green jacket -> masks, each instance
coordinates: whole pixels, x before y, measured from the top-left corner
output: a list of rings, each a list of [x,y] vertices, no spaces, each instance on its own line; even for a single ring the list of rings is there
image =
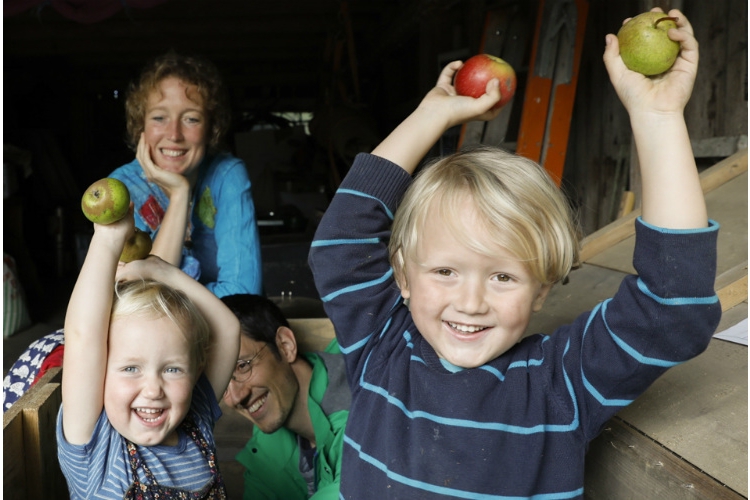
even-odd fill
[[[308,405],[315,433],[317,452],[315,464],[317,483],[317,492],[308,498],[307,485],[299,471],[299,449],[296,435],[284,427],[271,434],[264,434],[256,428],[244,449],[237,454],[236,459],[245,467],[244,480],[244,500],[274,499],[283,500],[310,499],[319,500],[338,499],[345,424],[348,417],[351,395],[346,376],[343,358],[334,339],[323,353],[306,353],[302,355],[314,366],[309,392]]]

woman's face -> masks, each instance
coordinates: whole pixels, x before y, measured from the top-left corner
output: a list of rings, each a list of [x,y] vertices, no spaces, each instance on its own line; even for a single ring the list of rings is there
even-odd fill
[[[201,96],[194,85],[189,85],[175,77],[168,77],[161,81],[157,90],[152,91],[148,99],[145,118],[145,138],[152,160],[162,169],[189,177],[195,171],[205,156],[207,140],[208,122]]]

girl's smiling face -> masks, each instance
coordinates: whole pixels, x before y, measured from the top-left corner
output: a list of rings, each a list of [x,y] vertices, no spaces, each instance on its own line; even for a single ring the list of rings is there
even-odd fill
[[[196,362],[192,359],[189,341],[178,325],[166,316],[157,319],[141,316],[114,318],[110,327],[107,370],[104,389],[104,408],[113,427],[125,438],[141,446],[151,446],[159,444],[172,445],[178,444],[176,429],[188,413],[191,401],[193,388],[198,376]]]
[[[523,337],[530,320],[531,312],[540,310],[551,286],[543,286],[530,272],[527,266],[502,247],[489,241],[482,242],[493,252],[480,252],[472,248],[451,230],[456,224],[446,224],[435,210],[428,214],[421,232],[414,258],[407,258],[402,296],[407,299],[417,329],[435,350],[439,357],[459,367],[468,368],[478,367],[506,352]],[[462,209],[457,221],[468,234],[487,234],[486,228],[479,222],[473,205],[468,198],[462,203]]]
[[[146,110],[144,135],[153,161],[162,169],[189,177],[196,169],[206,154],[208,124],[201,96],[194,85],[188,85],[175,77],[168,77],[160,82],[158,89],[151,92],[148,99]]]

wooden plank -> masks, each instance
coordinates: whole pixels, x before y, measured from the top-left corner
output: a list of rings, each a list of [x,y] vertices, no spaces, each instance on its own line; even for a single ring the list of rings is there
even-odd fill
[[[732,155],[741,149],[745,149],[748,147],[747,140],[747,135],[741,135],[737,136],[732,136],[714,137],[691,141],[694,156],[697,158],[712,157],[727,157]]]
[[[740,321],[732,318],[732,314],[743,308],[737,307],[744,304],[744,315],[740,312],[740,318],[747,318],[747,302],[748,298],[747,287],[747,260],[720,274],[716,280],[716,289],[721,302],[723,311],[722,322],[716,330],[721,331],[727,328],[725,321],[729,320],[729,325],[735,324]]]
[[[581,241],[581,261],[586,262],[595,256],[629,237],[633,235],[635,231],[634,221],[641,215],[641,209],[639,208],[634,210],[627,215],[617,220],[587,236]]]
[[[631,191],[626,191],[623,192],[618,210],[618,219],[632,212],[635,207],[635,194]]]
[[[728,1],[715,2],[707,1],[690,2],[690,7],[686,14],[691,22],[696,39],[700,45],[700,61],[698,75],[695,81],[690,101],[686,105],[684,114],[692,138],[697,139],[735,135],[742,132],[730,132],[725,130],[724,123],[725,112],[731,106],[739,105],[740,95],[735,95],[730,100],[726,94],[727,64],[727,43]],[[743,30],[747,31],[747,22]]]
[[[748,318],[748,303],[747,300],[728,310],[723,312],[721,320],[717,328],[717,333],[722,332]]]
[[[4,426],[9,425],[10,421],[14,419],[21,414],[23,408],[29,406],[31,400],[35,397],[34,394],[42,386],[49,383],[61,383],[62,373],[62,367],[56,367],[50,369],[40,378],[38,382],[19,398],[4,414]]]
[[[748,112],[748,54],[747,50],[748,38],[748,0],[729,0],[728,16],[726,21],[727,33],[726,62],[723,67],[725,72],[722,82],[725,86],[724,94],[727,100],[720,104],[724,111],[723,135],[745,134],[745,143],[747,142]]]
[[[717,260],[717,274],[722,274],[739,263],[747,261],[747,231],[748,223],[747,216],[748,174],[745,172],[728,182],[719,185],[705,195],[709,218],[718,221],[720,225],[718,237]],[[610,247],[605,249],[600,253],[588,259],[587,263],[601,266],[629,273],[635,273],[632,263],[635,239],[632,235]]]
[[[702,172],[700,176],[701,184],[704,193],[708,193],[720,186],[746,172],[748,168],[748,149],[744,148],[731,156],[719,162]]]
[[[333,325],[330,319],[326,318],[299,318],[297,319],[288,319],[291,328],[295,334],[298,345],[299,352],[306,352],[323,351],[333,338],[335,338],[335,333]]]
[[[625,423],[616,417],[609,421],[603,432],[591,444],[586,459],[585,487],[584,498],[595,500],[622,500],[645,499],[674,500],[696,499],[713,500],[738,500],[745,497],[728,488]]]
[[[545,137],[545,143],[546,149],[543,153],[543,165],[560,187],[568,146],[571,121],[574,105],[587,18],[588,12],[588,0],[575,0],[566,14],[568,20],[574,19],[575,26],[568,25],[568,28],[575,28],[575,32],[568,32],[564,29],[561,30],[560,46],[569,46],[571,50],[566,57],[561,57],[562,52],[567,52],[566,48],[558,49],[558,56],[553,83],[553,96]]]
[[[538,10],[534,33],[534,40],[529,64],[530,68],[529,75],[525,90],[519,133],[517,143],[517,154],[540,163],[541,157],[547,113],[549,108],[552,85],[552,81],[547,78],[534,78],[534,64],[537,59],[542,35],[543,13],[545,6],[545,0],[540,0]]]
[[[503,42],[502,50],[496,53],[515,69],[517,80],[524,76],[519,74],[526,61],[526,50],[531,33],[532,25],[526,14],[516,9],[513,13],[506,31]],[[507,142],[506,138],[510,121],[515,108],[521,104],[521,99],[516,100],[515,97],[506,104],[496,118],[486,123],[482,143],[502,147],[510,150],[514,150],[513,144]]]
[[[536,333],[550,334],[559,326],[572,323],[575,318],[583,312],[591,310],[600,302],[614,295],[625,275],[624,273],[592,265],[584,264],[581,268],[572,272],[568,284],[556,284],[549,293],[542,310],[532,315],[527,332],[531,334]]]
[[[3,497],[7,499],[20,499],[27,498],[26,491],[26,476],[25,463],[23,459],[24,454],[23,431],[23,419],[19,411],[16,413],[15,418],[4,418],[3,450]],[[13,409],[13,407],[4,414],[4,417]]]
[[[5,498],[21,498],[68,499],[67,484],[60,470],[57,458],[56,425],[56,418],[61,402],[61,387],[62,367],[56,367],[51,369],[32,387],[16,401],[4,415],[4,484]],[[23,477],[19,477],[19,471],[23,472]],[[8,497],[8,491],[14,492]]]
[[[498,56],[499,57],[505,41],[507,31],[509,27],[509,16],[506,9],[488,11],[486,16],[482,39],[477,53],[485,53]],[[481,121],[472,121],[461,126],[457,147],[459,150],[462,146],[479,144],[483,142],[484,132],[486,123]],[[515,69],[518,67],[511,64]],[[494,121],[500,117],[496,117]]]
[[[623,218],[619,219],[587,236],[582,240],[581,260],[585,262],[618,243],[633,235],[635,230],[634,221],[642,214],[639,207]],[[734,178],[747,172],[747,163],[748,149],[743,149],[730,157],[723,160],[701,173],[701,185],[705,194],[710,192]]]
[[[717,480],[743,495],[747,496],[747,470],[748,373],[747,368],[748,359],[746,346],[714,338],[705,352],[693,359],[669,370],[652,384],[647,391],[619,413],[618,417],[683,459]]]
[[[24,434],[24,458],[26,462],[26,479],[29,498],[42,498],[51,500],[68,498],[66,481],[60,469],[57,457],[56,426],[56,419],[62,400],[61,384],[55,383],[50,383],[41,385],[37,384],[28,405],[23,408]]]
[[[748,278],[746,274],[745,276],[717,291],[722,307],[722,311],[726,311],[747,300],[748,296]],[[745,264],[745,272],[747,268]]]
[[[747,276],[747,260],[744,261],[725,271],[718,275],[716,279],[716,289],[719,290],[729,286],[741,279]]]

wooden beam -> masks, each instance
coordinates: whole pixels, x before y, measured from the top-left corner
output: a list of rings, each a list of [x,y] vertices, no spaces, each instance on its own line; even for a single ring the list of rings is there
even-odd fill
[[[298,351],[303,352],[308,352],[323,351],[335,336],[334,328],[330,319],[326,318],[305,318],[303,319],[289,319],[290,326],[295,335],[298,345]]]
[[[663,446],[632,427],[618,417],[614,417],[607,424],[603,432],[591,442],[586,458],[585,491],[585,499],[629,500],[635,498],[650,498],[664,500],[738,500],[746,498],[679,457]]]
[[[27,490],[25,462],[20,458],[24,456],[23,429],[23,418],[17,418],[8,420],[4,418],[3,447],[3,498],[14,498],[18,499],[26,497],[26,488]]]
[[[4,413],[4,498],[21,498],[68,499],[68,493],[66,481],[60,469],[57,457],[56,432],[56,419],[61,403],[61,366],[50,370]]]
[[[722,311],[725,312],[748,299],[748,287],[747,260],[721,274],[716,280],[716,290],[722,306]]]
[[[581,244],[581,261],[585,262],[603,251],[633,235],[635,231],[635,219],[641,215],[642,211],[638,208],[626,216],[617,220],[585,237]],[[704,194],[709,192],[741,174],[747,171],[748,150],[745,148],[702,172],[700,178]]]

